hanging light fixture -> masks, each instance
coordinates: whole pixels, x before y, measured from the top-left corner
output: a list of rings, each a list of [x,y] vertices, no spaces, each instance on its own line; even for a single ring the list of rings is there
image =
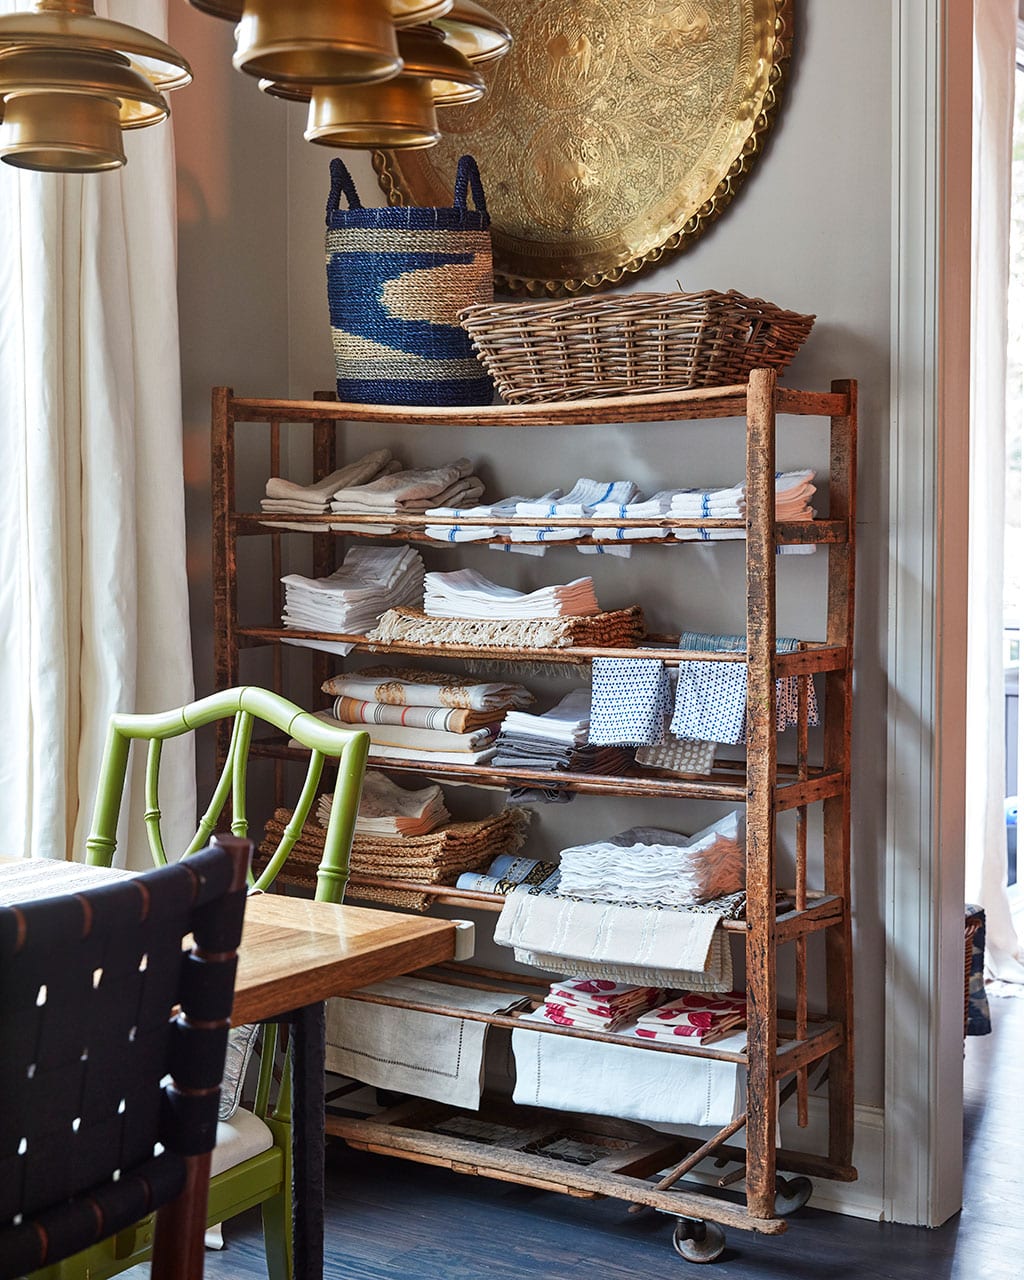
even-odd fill
[[[430,21],[442,31],[447,42],[455,48],[474,64],[488,63],[504,56],[512,45],[512,34],[500,19],[472,0],[454,0],[452,7],[446,14]]]
[[[395,25],[387,0],[291,0],[285,5],[279,0],[246,0],[236,32],[235,68],[258,77],[267,77],[284,82],[349,84],[378,82],[395,76],[401,68]]]
[[[305,139],[328,146],[366,148],[419,148],[434,145],[440,137],[435,107],[474,102],[485,94],[486,84],[474,65],[500,58],[510,47],[511,35],[500,20],[472,0],[188,0],[194,8],[237,24],[234,67],[260,78],[260,88],[273,96],[310,103]]]
[[[400,27],[427,22],[444,15],[452,8],[453,0],[388,0],[388,5],[395,25]],[[241,19],[246,6],[246,0],[188,0],[193,7],[212,16],[227,20],[237,24]],[[281,7],[290,7],[290,0],[279,0]]]
[[[486,92],[483,77],[457,50],[446,44],[441,33],[428,26],[399,31],[398,43],[404,66],[400,74],[384,83],[367,85],[291,85],[261,80],[260,88],[271,95],[310,103],[307,125],[304,135],[306,140],[333,147],[407,149],[424,148],[435,144],[441,136],[434,107],[455,101],[476,101]]]
[[[85,172],[115,169],[126,162],[120,133],[125,129],[144,127],[164,120],[169,111],[162,92],[187,85],[192,78],[187,62],[166,43],[139,29],[95,15],[92,0],[37,0],[35,10],[0,16],[0,159],[14,166],[46,171]]]

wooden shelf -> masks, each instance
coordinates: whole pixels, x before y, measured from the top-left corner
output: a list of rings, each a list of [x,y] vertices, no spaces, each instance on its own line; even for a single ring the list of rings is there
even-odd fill
[[[678,778],[635,766],[635,773],[611,775],[523,769],[501,769],[486,765],[462,765],[375,757],[371,744],[369,766],[389,772],[419,773],[434,779],[501,789],[524,787],[556,787],[578,794],[715,800],[743,805],[747,799],[747,785],[743,761],[723,761],[712,774],[690,778]],[[776,785],[775,810],[781,812],[840,795],[846,783],[843,771],[809,768],[805,780],[795,776],[792,767],[781,765]],[[269,737],[252,742],[251,755],[275,759],[304,761],[309,757],[305,749],[289,747],[285,738]]]
[[[635,423],[661,423],[745,416],[748,410],[748,384],[719,387],[534,404],[447,407],[382,405],[320,400],[272,400],[230,397],[234,422],[321,422],[328,421],[399,423],[432,427],[603,425]],[[851,404],[848,392],[823,393],[778,386],[775,393],[776,411],[782,415],[839,417],[850,413]]]
[[[682,1188],[659,1189],[648,1179],[700,1147],[704,1139],[663,1134],[637,1123],[523,1106],[513,1108],[485,1097],[478,1113],[413,1098],[375,1115],[361,1115],[345,1109],[330,1110],[325,1129],[356,1148],[588,1199],[612,1197],[670,1214],[709,1219],[728,1226],[775,1235],[787,1230],[785,1219],[755,1217],[743,1206],[688,1183]],[[852,1182],[858,1174],[848,1163],[779,1148],[774,1155],[778,1170]],[[567,1137],[596,1148],[594,1161],[583,1165],[558,1158],[556,1142]],[[743,1148],[721,1143],[714,1152],[723,1162],[743,1166],[748,1154]],[[490,1141],[479,1140],[490,1130]],[[476,1139],[462,1135],[476,1132]]]
[[[352,874],[349,881],[351,886],[374,887],[386,890],[421,894],[438,904],[456,906],[462,909],[500,912],[506,900],[505,895],[459,889],[451,885],[429,884],[409,879],[363,876]],[[776,935],[780,942],[793,940],[845,923],[845,911],[842,899],[833,895],[809,895],[812,904],[802,910],[796,909],[791,896],[777,904]],[[748,929],[745,918],[720,922],[724,931],[746,936]]]
[[[555,648],[516,648],[442,644],[423,645],[400,642],[378,643],[356,633],[334,633],[279,627],[247,627],[234,629],[240,647],[287,642],[291,640],[308,640],[350,645],[357,652],[437,658],[493,660],[511,664],[522,662],[579,665],[600,658],[658,659],[669,665],[678,665],[688,661],[747,662],[747,655],[743,652],[682,650],[668,646],[671,642],[665,637],[665,647],[656,647],[650,644],[625,647],[571,646]],[[844,647],[810,643],[806,648],[774,657],[776,678],[843,670],[849,657]]]
[[[530,1006],[513,1012],[488,1012],[464,1008],[457,1004],[444,1005],[367,991],[354,991],[346,994],[346,998],[381,1006],[456,1018],[511,1029],[535,1031],[542,1034],[623,1046],[641,1052],[651,1052],[743,1064],[747,1064],[746,1027],[737,1027],[727,1032],[718,1042],[704,1044],[675,1040],[670,1042],[639,1039],[619,1033],[560,1026],[552,1023],[527,1021],[524,1015],[534,1011],[541,1002],[536,992],[516,983],[515,974],[502,984],[480,981],[462,982],[447,972],[441,975],[421,970],[416,977],[440,983],[451,983],[510,997],[509,1004],[519,998]],[[797,1065],[806,1065],[826,1055],[842,1040],[842,1030],[838,1023],[808,1014],[808,1030],[804,1039],[797,1038],[795,1022],[781,1015],[778,1020],[779,1040],[776,1050],[776,1079],[790,1074]]]
[[[659,526],[667,529],[738,530],[746,537],[747,521],[742,519],[703,520],[676,518],[663,516],[637,519],[582,517],[578,518],[466,517],[450,520],[422,516],[316,515],[252,512],[235,514],[230,518],[237,536],[263,535],[300,523],[309,527],[294,532],[319,533],[332,532],[340,536],[358,536],[423,543],[430,546],[456,548],[515,543],[510,535],[497,534],[475,543],[453,542],[426,536],[425,528],[449,523],[468,528],[493,526],[527,529],[569,528],[598,529],[639,529]],[[844,543],[849,535],[844,521],[823,520],[776,522],[774,539],[778,545],[832,545]],[[670,536],[627,539],[599,539],[588,533],[576,538],[547,541],[545,546],[584,546],[655,545],[679,547],[708,545],[704,539],[681,540]],[[341,524],[357,526],[353,528],[334,529]]]
[[[216,673],[220,685],[240,683],[240,649],[268,646],[274,688],[286,685],[288,641],[331,642],[383,658],[490,662],[517,672],[579,668],[597,658],[741,662],[747,666],[747,741],[744,760],[719,760],[707,775],[682,779],[637,766],[610,776],[369,758],[388,773],[491,788],[562,786],[573,794],[717,801],[746,808],[747,918],[722,924],[729,935],[743,940],[749,1017],[745,1039],[701,1046],[631,1044],[640,1050],[733,1061],[746,1072],[746,1113],[707,1141],[638,1133],[583,1167],[543,1157],[533,1138],[579,1124],[600,1137],[622,1122],[516,1108],[525,1130],[506,1139],[460,1140],[441,1113],[468,1115],[422,1102],[406,1102],[383,1115],[331,1117],[328,1128],[352,1144],[414,1160],[583,1197],[613,1196],[676,1214],[773,1234],[786,1229],[776,1199],[776,1169],[851,1181],[854,1122],[850,883],[850,765],[857,434],[857,384],[836,381],[826,393],[779,387],[774,373],[759,369],[741,386],[530,405],[431,408],[237,398],[228,387],[214,390],[212,440]],[[238,625],[238,546],[243,537],[261,558],[268,589],[260,617],[282,617],[288,545],[283,525],[301,524],[314,578],[334,571],[345,534],[447,548],[487,544],[433,541],[424,530],[444,520],[415,516],[237,512],[235,439],[245,423],[246,449],[266,438],[268,475],[282,475],[288,424],[308,424],[310,474],[326,477],[341,464],[339,423],[401,424],[409,442],[418,428],[598,428],[601,424],[676,425],[729,418],[744,420],[713,438],[728,441],[747,488],[745,519],[463,517],[451,523],[484,527],[580,529],[580,535],[547,546],[712,546],[717,540],[674,538],[600,539],[604,529],[728,529],[741,547],[747,653],[680,652],[677,637],[648,635],[636,646],[529,649],[405,643],[374,645],[364,636]],[[806,522],[775,521],[776,451],[782,414],[827,418],[828,518]],[[827,578],[821,643],[804,642],[795,653],[777,654],[777,548],[785,546],[827,546],[816,573]],[[792,1153],[777,1146],[777,1105],[792,1093],[806,1119],[810,1065],[827,1059],[829,1097],[827,1154]],[[823,728],[808,740],[807,683],[801,684],[797,731],[783,748],[797,764],[778,762],[781,739],[769,712],[775,678],[820,675]],[[745,1204],[669,1184],[711,1153],[743,1166]],[[461,910],[497,912],[503,897],[368,875],[365,883]],[[795,810],[792,889],[779,890],[776,860],[776,816]],[[789,945],[794,965],[794,1009],[779,1010],[776,977],[779,948]],[[335,668],[336,655],[311,648],[309,706],[322,703],[321,686]],[[252,753],[283,762],[306,759],[283,738],[253,743]],[[476,977],[497,980],[513,1002],[519,977],[462,969],[445,980],[472,986]],[[816,1019],[808,1010],[809,976],[821,966],[828,1016]],[[487,1015],[453,1009],[450,1015],[523,1029],[513,1012]],[[618,1041],[622,1038],[527,1022],[530,1030]],[[697,439],[698,426],[661,438],[670,457],[678,439]],[[656,1187],[648,1180],[682,1151],[690,1152]],[[286,768],[275,768],[275,803],[283,803]],[[561,437],[567,448],[584,449],[588,436]],[[819,957],[809,954],[809,940],[822,933]],[[740,1124],[745,1126],[744,1146],[729,1144]],[[820,806],[821,825],[811,820],[810,806]],[[510,543],[509,532],[485,540]]]

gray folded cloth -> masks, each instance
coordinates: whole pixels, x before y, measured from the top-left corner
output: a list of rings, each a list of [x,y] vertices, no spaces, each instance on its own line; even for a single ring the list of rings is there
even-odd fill
[[[632,764],[632,752],[622,747],[593,747],[541,742],[537,739],[519,735],[508,735],[503,732],[497,740],[493,763],[495,767],[511,769],[526,768],[534,770],[616,774]]]
[[[424,507],[437,505],[438,498],[448,493],[457,481],[471,475],[473,464],[469,459],[460,458],[445,466],[428,470],[406,470],[380,477],[367,483],[345,486],[336,491],[331,506],[335,513],[369,510],[375,510],[384,513],[401,511],[408,503],[426,499],[430,500]]]

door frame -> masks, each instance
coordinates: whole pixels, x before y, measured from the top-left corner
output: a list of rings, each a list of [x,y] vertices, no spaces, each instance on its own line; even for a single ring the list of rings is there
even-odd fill
[[[972,48],[974,0],[897,0],[893,7],[893,169],[888,699],[884,1212],[889,1220],[937,1226],[960,1208],[962,1185],[963,834],[964,828],[967,575],[967,499],[970,357]]]

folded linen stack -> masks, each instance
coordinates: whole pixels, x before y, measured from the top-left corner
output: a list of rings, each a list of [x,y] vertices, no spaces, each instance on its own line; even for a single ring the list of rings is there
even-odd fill
[[[458,756],[464,753],[477,763],[493,746],[497,731],[496,721],[466,732],[454,732],[441,729],[415,727],[407,723],[352,721],[341,719],[346,699],[340,698],[335,700],[331,713],[335,721],[347,727],[360,727],[368,733],[371,744],[371,753],[393,759],[436,759],[439,754]]]
[[[487,682],[448,673],[381,665],[332,677],[323,683],[322,690],[327,694],[396,707],[438,707],[487,714],[489,722],[509,709],[526,707],[534,703],[534,696],[521,684],[502,681]],[[466,731],[466,724],[452,724],[445,727],[458,732]]]
[[[470,872],[460,875],[455,885],[458,889],[506,895],[519,885],[549,887],[557,881],[558,871],[557,864],[516,856],[503,855],[492,862],[484,872]]]
[[[746,994],[739,992],[730,992],[717,996],[692,992],[681,994],[641,1015],[629,1032],[637,1037],[664,1043],[679,1038],[692,1038],[705,1045],[743,1025],[746,1019]]]
[[[572,976],[596,977],[683,990],[727,991],[732,989],[731,951],[720,921],[742,910],[742,893],[690,909],[611,902],[563,895],[546,889],[520,887],[507,895],[493,935],[496,944],[514,949],[516,961]]]
[[[291,573],[282,578],[286,593],[283,622],[286,629],[362,634],[369,630],[389,608],[420,600],[423,588],[424,567],[420,555],[407,546],[393,547],[351,547],[340,568],[326,578],[314,579]],[[293,641],[312,647],[322,647],[333,642]]]
[[[585,528],[533,525],[526,527],[506,522],[529,517],[535,520],[544,517],[578,517],[605,514],[594,505],[602,502],[614,508],[613,515],[639,494],[634,482],[624,480],[609,482],[580,478],[567,494],[558,487],[536,498],[515,495],[485,506],[463,507],[441,506],[428,510],[427,515],[438,522],[426,528],[427,535],[435,540],[449,542],[484,541],[498,537],[510,538],[510,543],[491,544],[494,550],[543,554],[548,543],[572,540],[588,532]],[[606,549],[592,546],[579,546],[578,551],[587,554],[598,553]],[[487,518],[488,525],[460,523],[467,518]],[[615,553],[629,554],[630,548],[615,548]],[[664,536],[667,531],[659,530],[655,536]]]
[[[375,643],[384,644],[400,643],[419,646],[512,649],[555,649],[582,646],[621,648],[634,647],[642,641],[646,631],[643,613],[638,606],[584,617],[572,616],[493,620],[460,617],[435,618],[419,610],[403,607],[391,609],[381,617],[377,627],[367,638]]]
[[[594,506],[591,513],[594,517],[656,520],[670,513],[673,499],[681,490],[662,490],[647,497],[638,493],[630,502],[603,501]],[[592,531],[596,540],[625,541],[639,539],[668,537],[669,530],[662,526],[656,525],[638,527],[596,528]]]
[[[474,570],[464,569],[449,573],[430,573],[425,576],[424,610],[428,617],[461,619],[506,620],[592,616],[600,612],[591,577],[579,578],[567,584],[543,587],[527,594],[492,582]]]
[[[633,828],[605,841],[598,841],[562,850],[560,857],[561,874],[557,894],[613,902],[680,907],[692,907],[742,890],[745,877],[744,823],[740,811],[735,811],[691,837],[655,828]]]
[[[429,508],[447,504],[473,503],[483,494],[484,485],[473,473],[473,463],[467,458],[458,458],[452,462],[433,469],[411,470],[396,470],[365,483],[356,483],[337,489],[329,506],[332,513],[342,515],[387,515],[422,514]],[[331,527],[341,530],[361,527],[339,523]]]
[[[663,999],[664,993],[659,987],[631,985],[598,978],[567,978],[559,979],[552,983],[540,1009],[545,1019],[559,1026],[613,1032],[632,1022]]]
[[[261,500],[261,510],[268,513],[283,514],[321,515],[329,513],[331,502],[337,492],[353,485],[361,485],[401,469],[401,463],[394,459],[390,450],[385,448],[371,452],[335,471],[323,479],[308,485],[301,485],[280,477],[270,477],[266,483],[265,498]],[[318,527],[314,524],[288,523],[283,527],[303,529]]]
[[[497,723],[468,733],[456,733],[439,730],[409,728],[399,724],[386,724],[382,725],[341,721],[336,717],[333,710],[316,712],[315,717],[330,725],[349,729],[358,728],[368,733],[370,740],[369,758],[371,762],[413,762],[443,765],[457,764],[474,766],[489,762],[494,753]]]
[[[549,711],[537,716],[515,711],[505,717],[497,742],[493,763],[495,767],[511,770],[541,770],[551,772],[573,772],[610,775],[621,773],[632,763],[632,753],[618,746],[599,748],[585,746],[591,709],[588,689],[578,689],[569,693]],[[544,794],[535,786],[513,789],[513,799],[523,802],[561,798]],[[559,784],[555,778],[543,790],[557,790]]]
[[[429,907],[430,895],[385,887],[376,882],[393,879],[410,880],[426,884],[452,884],[460,873],[486,866],[499,856],[515,854],[526,839],[529,814],[511,808],[479,821],[446,823],[429,834],[399,838],[355,834],[350,861],[351,879],[348,896],[420,911]],[[284,885],[313,886],[327,833],[320,825],[306,824],[277,880]],[[291,810],[278,809],[266,825],[266,838],[258,853],[258,864],[270,855],[291,816]]]
[[[502,722],[502,735],[522,736],[563,746],[579,745],[586,742],[590,717],[590,690],[581,687],[567,694],[554,706],[546,712],[538,714],[515,710],[509,711]]]
[[[428,509],[425,515],[438,523],[426,526],[425,532],[427,536],[437,541],[450,543],[484,541],[509,534],[509,528],[505,521],[516,516],[518,504],[529,500],[516,494],[489,504],[464,507],[450,506],[439,506]],[[555,489],[544,495],[542,501],[550,501],[562,496],[562,490]],[[475,519],[487,519],[494,522],[487,524],[465,524],[459,523],[466,518]]]
[[[336,696],[331,713],[338,722],[363,728],[371,735],[371,756],[384,759],[473,764],[482,763],[491,757],[498,725],[504,711],[527,705],[533,698],[523,686],[501,682],[477,683],[439,673],[402,669],[380,668],[364,673],[334,677],[323,684],[324,692],[344,691]],[[369,693],[374,700],[357,697],[358,693]]]
[[[537,499],[520,500],[516,504],[516,516],[533,518],[552,517],[562,518],[587,517],[597,514],[595,507],[601,503],[610,503],[617,507],[628,503],[639,494],[636,484],[629,480],[599,481],[588,478],[579,478],[568,493],[551,498],[547,495]],[[532,544],[557,542],[576,539],[589,532],[583,527],[563,526],[523,527],[511,526],[508,531],[512,544]]]
[[[436,784],[417,790],[410,790],[399,786],[380,771],[368,770],[365,775],[355,826],[355,833],[385,839],[400,839],[404,837],[428,834],[451,820],[441,788]],[[318,802],[317,819],[321,826],[327,828],[333,805],[333,795],[324,793]]]
[[[673,496],[669,512],[673,517],[696,519],[742,519],[747,512],[746,487],[742,482],[727,488],[682,490]],[[775,482],[776,502],[776,521],[812,521],[816,515],[809,502],[816,490],[813,470],[777,473]],[[678,528],[673,531],[676,539],[706,541],[742,539],[746,531],[739,528]],[[780,551],[804,553],[812,547],[783,547]]]

